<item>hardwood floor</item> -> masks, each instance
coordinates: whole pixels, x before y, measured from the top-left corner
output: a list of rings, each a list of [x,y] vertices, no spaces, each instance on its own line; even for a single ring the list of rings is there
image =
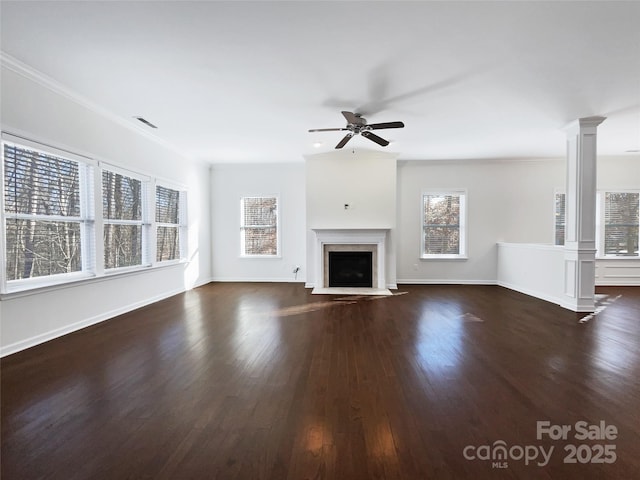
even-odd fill
[[[8,357],[1,359],[2,479],[274,479],[563,479],[640,479],[640,287],[598,289],[609,296],[603,310],[586,323],[579,323],[576,313],[496,286],[402,286],[393,297],[313,296],[299,284],[211,284]],[[583,422],[617,429],[616,439],[576,440],[576,422]],[[537,422],[571,426],[567,439],[537,438]],[[575,444],[577,463],[562,463]],[[506,445],[506,458],[497,456],[500,445]],[[546,452],[554,448],[545,465],[540,447]]]

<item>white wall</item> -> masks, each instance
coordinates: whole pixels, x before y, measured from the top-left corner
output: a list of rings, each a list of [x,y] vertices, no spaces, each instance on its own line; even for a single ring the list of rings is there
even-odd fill
[[[348,149],[306,156],[307,222],[308,228],[394,228],[396,223],[396,154],[358,149]],[[343,208],[345,204],[349,205],[348,209]]]
[[[314,257],[315,253],[316,237],[312,229],[389,229],[385,246],[386,250],[385,260],[386,284],[391,288],[396,288],[396,245],[397,183],[397,154],[363,149],[344,149],[325,153],[306,156],[306,219],[307,225],[306,236],[308,273],[307,278],[307,286],[311,287],[316,277]]]
[[[72,99],[54,84],[25,72],[19,74],[2,66],[1,114],[2,130],[21,135],[37,141],[111,163],[134,171],[185,185],[188,190],[188,216],[189,228],[188,263],[93,281],[18,295],[5,295],[0,303],[1,323],[0,352],[4,355],[113,316],[209,281],[211,276],[209,197],[209,166],[193,163],[144,136],[115,122],[76,99]]]
[[[497,161],[471,160],[455,162],[426,161],[422,162],[400,162],[398,170],[398,283],[495,283],[497,276],[497,250],[496,243],[500,241],[513,242],[549,243],[553,241],[553,205],[554,187],[563,185],[564,165],[561,160],[529,161]],[[420,260],[421,220],[421,194],[428,189],[465,189],[467,193],[467,260]]]
[[[268,164],[216,165],[211,170],[211,199],[212,231],[213,279],[217,281],[304,281],[306,273],[305,240],[305,172],[303,163],[287,163],[283,164]],[[275,195],[279,196],[280,236],[281,255],[274,258],[253,258],[240,256],[240,199],[244,196],[262,196]],[[300,266],[301,270],[296,277],[293,273],[294,266]]]
[[[554,240],[554,192],[564,190],[566,172],[565,159],[542,159],[538,160],[491,160],[398,162],[398,225],[397,274],[399,283],[497,283],[497,242],[553,244]],[[468,194],[468,260],[420,260],[421,210],[421,193],[430,188],[466,189]],[[640,188],[640,156],[603,157],[598,159],[598,189]],[[597,267],[600,274],[596,284],[640,284],[640,260],[598,260]],[[605,268],[610,275],[605,279]]]
[[[517,243],[498,243],[498,261],[497,284],[563,306],[567,303],[564,292],[565,260],[564,247],[552,245]]]
[[[396,170],[383,163],[379,169],[359,155],[350,161],[351,149],[345,151],[310,156],[304,165],[293,163],[270,165],[217,166],[213,168],[211,181],[213,234],[214,278],[218,280],[293,281],[292,266],[301,264],[302,270],[296,280],[313,281],[313,261],[309,259],[315,244],[315,235],[310,228],[392,228],[388,271],[397,273],[398,283],[469,283],[496,284],[498,276],[497,242],[553,244],[554,238],[554,193],[565,189],[565,159],[513,160],[425,161],[398,162]],[[420,260],[421,193],[428,188],[465,188],[468,194],[468,260]],[[239,259],[239,200],[241,195],[280,193],[281,198],[283,238],[281,259]],[[640,158],[635,156],[598,159],[598,188],[640,188]],[[599,260],[597,284],[640,284],[638,260]],[[395,214],[390,211],[393,191],[397,198]],[[343,203],[349,203],[354,207],[345,211]],[[396,178],[395,189],[387,181]]]

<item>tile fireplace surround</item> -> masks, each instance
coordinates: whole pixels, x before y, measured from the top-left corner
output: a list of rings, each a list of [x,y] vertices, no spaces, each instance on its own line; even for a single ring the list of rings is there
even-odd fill
[[[386,249],[385,244],[389,229],[312,229],[315,233],[316,239],[314,257],[316,276],[315,287],[311,293],[316,294],[341,294],[370,295],[393,295],[386,287],[385,260]],[[328,287],[328,255],[329,251],[371,251],[373,255],[373,288],[351,287]]]

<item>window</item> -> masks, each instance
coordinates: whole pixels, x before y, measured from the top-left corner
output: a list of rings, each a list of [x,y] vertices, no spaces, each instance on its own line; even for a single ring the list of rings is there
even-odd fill
[[[603,240],[599,254],[607,256],[639,256],[639,232],[640,192],[606,192],[600,198],[604,197],[604,216]]]
[[[597,256],[614,257],[639,257],[639,226],[640,192],[600,192],[597,197],[596,220]],[[566,195],[562,193],[555,193],[555,245],[564,245],[564,238],[566,219]]]
[[[139,266],[146,262],[146,257],[143,253],[143,246],[146,247],[146,236],[145,225],[143,221],[144,202],[143,187],[145,186],[141,180],[108,170],[102,170],[102,195],[104,228],[103,232],[104,246],[104,269],[110,269],[135,266]]]
[[[566,220],[565,216],[566,208],[566,194],[562,193],[555,193],[555,204],[554,208],[555,220],[555,226],[554,230],[555,234],[555,245],[565,245],[565,232]]]
[[[181,240],[184,227],[182,218],[184,192],[157,185],[156,190],[156,261],[160,262],[172,260],[178,260],[182,257],[181,250],[183,242]]]
[[[423,228],[422,237],[422,258],[465,258],[466,252],[465,205],[466,193],[459,191],[451,192],[431,192],[423,194],[422,217]]]
[[[156,180],[85,157],[2,132],[0,171],[3,179],[0,203],[0,293],[10,293],[111,274],[121,274],[132,270],[155,266],[157,262],[178,261],[186,257],[186,190],[156,184]]]
[[[5,278],[8,283],[41,277],[67,275],[90,270],[93,265],[87,260],[91,247],[90,237],[93,226],[84,197],[88,192],[89,167],[84,163],[52,151],[48,152],[18,143],[3,141],[4,192]]]
[[[273,196],[267,197],[243,197],[241,200],[241,254],[244,256],[277,256],[279,252],[278,243],[278,202],[277,197]]]

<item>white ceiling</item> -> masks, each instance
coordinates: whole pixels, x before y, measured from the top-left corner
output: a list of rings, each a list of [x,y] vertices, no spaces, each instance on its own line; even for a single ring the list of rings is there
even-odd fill
[[[596,115],[609,117],[599,128],[599,154],[616,155],[640,148],[640,2],[340,2],[334,1],[262,2],[144,2],[17,2],[1,1],[1,51],[56,80],[86,99],[135,124],[134,116],[141,115],[159,127],[153,134],[194,158],[215,162],[299,161],[304,154],[333,150],[343,132],[307,133],[308,128],[345,126],[340,110],[361,111],[370,122],[404,121],[407,128],[376,132],[393,142],[387,149],[400,153],[400,160],[565,156],[565,136],[561,128],[577,118]],[[348,146],[383,149],[365,138],[355,137]]]

